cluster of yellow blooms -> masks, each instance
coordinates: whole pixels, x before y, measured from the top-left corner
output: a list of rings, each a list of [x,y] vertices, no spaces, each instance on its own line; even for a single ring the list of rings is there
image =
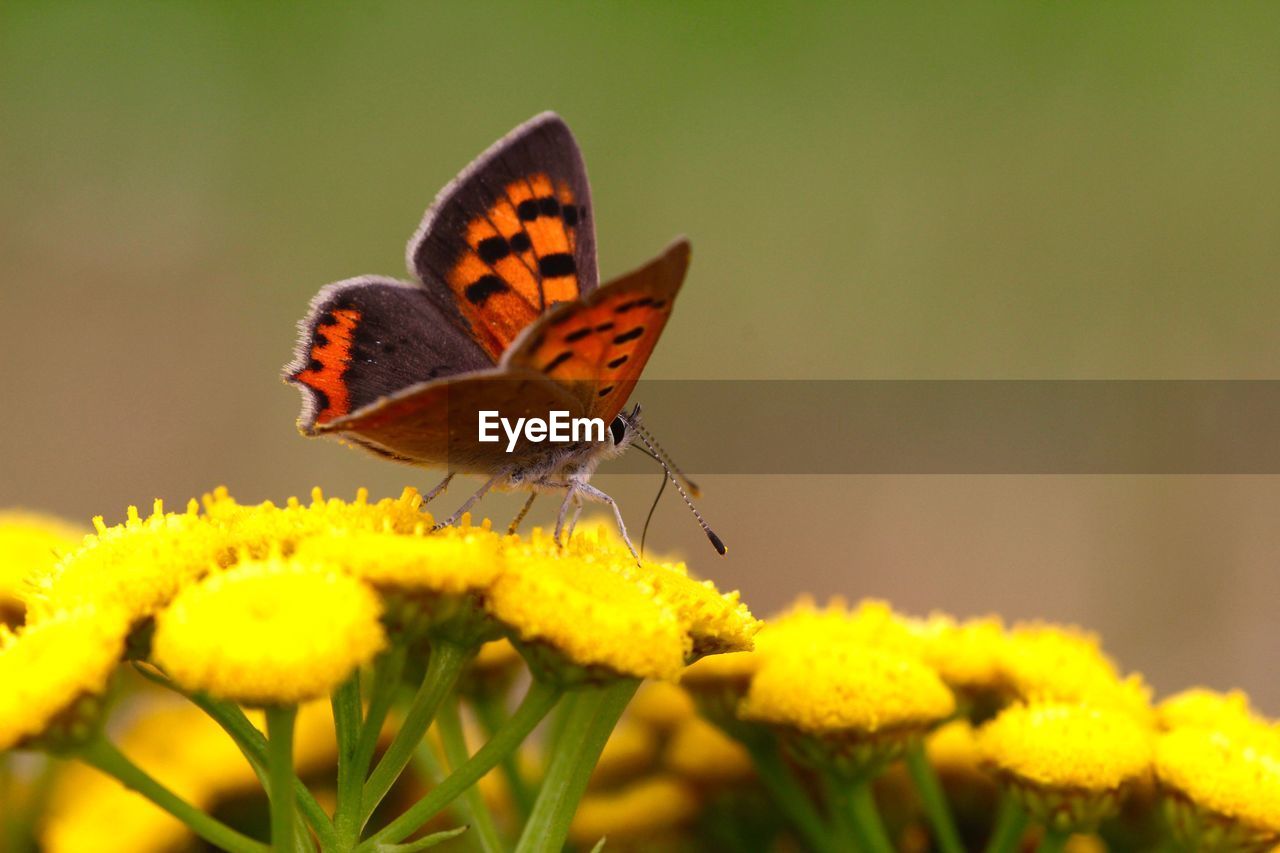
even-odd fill
[[[325,500],[244,506],[220,490],[176,514],[161,510],[79,537],[63,523],[24,514],[0,519],[0,746],[82,759],[84,763],[0,766],[0,814],[13,850],[32,842],[47,851],[171,851],[199,836],[221,849],[254,853],[271,849],[410,853],[452,838],[482,850],[553,851],[567,843],[587,851],[607,836],[606,850],[1026,850],[1273,850],[1280,841],[1280,726],[1257,713],[1243,694],[1191,689],[1156,703],[1140,675],[1123,673],[1089,633],[1065,626],[903,616],[881,601],[797,603],[762,626],[734,595],[692,578],[681,563],[636,562],[605,526],[590,528],[562,546],[538,530],[525,539],[469,524],[436,532],[412,490],[394,500]]]

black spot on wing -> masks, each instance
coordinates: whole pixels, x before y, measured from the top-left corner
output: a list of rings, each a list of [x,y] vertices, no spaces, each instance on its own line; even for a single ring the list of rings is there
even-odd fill
[[[584,339],[595,331],[589,327],[587,328],[582,328],[568,334],[564,337],[565,342],[572,343]]]
[[[490,274],[482,277],[465,288],[465,296],[474,305],[481,305],[489,298],[510,289],[504,280],[495,275]]]
[[[615,345],[629,342],[637,339],[643,335],[645,330],[643,326],[638,326],[630,330],[614,337],[613,342]]]
[[[607,396],[613,391],[615,386],[610,385],[602,388],[598,391],[598,396],[602,398]]]
[[[561,353],[554,358],[543,368],[544,372],[550,372],[574,356],[571,351],[566,351]]]
[[[569,276],[574,275],[576,271],[576,265],[573,255],[566,253],[554,253],[540,257],[538,261],[539,273],[544,277],[549,278]]]
[[[511,247],[507,240],[500,236],[493,236],[480,241],[477,247],[477,252],[482,261],[490,265],[507,257],[511,251]]]
[[[623,355],[614,359],[607,363],[608,368],[615,369],[626,363],[629,359],[629,355]]]
[[[520,231],[511,236],[509,243],[512,249],[520,254],[529,251],[532,247],[531,239],[526,232]]]

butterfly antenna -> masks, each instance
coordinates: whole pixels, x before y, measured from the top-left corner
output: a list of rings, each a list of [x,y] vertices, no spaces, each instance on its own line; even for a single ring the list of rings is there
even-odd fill
[[[650,448],[669,471],[674,473],[684,484],[690,495],[695,498],[701,497],[701,491],[699,486],[688,478],[650,433],[639,423],[632,423],[633,427],[642,437]]]
[[[645,550],[645,543],[649,527],[666,485],[668,481],[665,475],[661,478],[660,487],[650,508],[642,531],[640,550],[641,557],[643,558]],[[658,457],[647,454],[656,460]]]
[[[721,556],[725,555],[727,549],[722,541],[706,522],[692,501],[689,495],[681,484],[680,479],[688,480],[682,475],[677,479],[675,466],[670,463],[668,458],[660,450],[645,430],[633,424],[636,433],[642,441],[646,445],[663,468],[667,476],[682,498],[715,549]]]

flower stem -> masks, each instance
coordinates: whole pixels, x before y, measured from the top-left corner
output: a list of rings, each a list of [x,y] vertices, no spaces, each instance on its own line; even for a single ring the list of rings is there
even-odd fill
[[[197,835],[216,847],[231,853],[267,853],[268,847],[236,831],[179,797],[132,762],[104,737],[98,737],[86,744],[76,756],[84,762],[119,781],[127,788],[137,792],[185,824]]]
[[[870,778],[847,786],[845,793],[848,810],[845,814],[851,818],[851,828],[857,840],[858,849],[871,853],[892,853],[894,848],[888,837],[874,799]],[[843,805],[838,803],[834,805],[838,808]]]
[[[514,853],[559,853],[567,837],[570,823],[592,772],[608,737],[639,685],[639,680],[626,679],[601,687],[589,687],[583,689],[549,765],[536,801]]]
[[[945,796],[936,774],[925,753],[923,743],[918,741],[911,745],[906,754],[906,762],[909,773],[922,800],[927,818],[932,827],[938,849],[943,853],[964,853],[964,846],[961,840]]]
[[[232,739],[245,757],[264,788],[268,785],[265,763],[267,750],[265,737],[248,719],[241,708],[233,703],[215,699],[205,694],[187,692],[159,672],[144,666],[135,666],[136,670],[146,678],[185,697],[211,717]],[[332,822],[312,794],[299,780],[295,780],[295,793],[301,811],[325,850],[333,848],[335,837]]]
[[[415,747],[427,731],[441,703],[452,690],[459,674],[472,651],[448,640],[439,640],[433,644],[427,671],[421,686],[415,696],[397,733],[363,788],[361,825],[366,822],[410,761]]]
[[[807,793],[800,787],[784,761],[775,739],[757,740],[753,738],[750,743],[743,741],[751,756],[762,783],[791,826],[800,834],[807,846],[816,851],[836,850],[836,846]]]
[[[397,843],[418,829],[501,761],[503,757],[515,750],[558,702],[562,694],[561,688],[544,682],[534,681],[519,707],[494,736],[468,760],[437,785],[425,796],[390,823],[361,844],[357,849],[362,853],[378,850],[383,846]]]
[[[366,775],[377,746],[377,742],[388,713],[394,701],[403,672],[407,655],[407,648],[403,643],[394,646],[376,659],[374,665],[373,681],[368,709],[360,732],[354,764],[360,777]]]
[[[474,829],[474,838],[483,853],[502,853],[505,848],[493,818],[478,786],[472,785],[463,795],[470,824]],[[437,714],[437,724],[447,761],[451,769],[461,767],[468,760],[468,750],[456,700],[444,703]]]
[[[266,709],[268,792],[270,803],[270,816],[272,849],[278,853],[285,853],[294,849],[296,801],[294,795],[293,742],[297,710],[296,706],[271,706]]]
[[[500,764],[508,786],[517,815],[522,823],[528,816],[532,808],[535,793],[521,771],[516,752],[505,756]],[[505,720],[505,709],[502,704],[502,696],[487,692],[472,699],[472,706],[487,735],[491,737],[501,727]]]
[[[1028,822],[1028,816],[1016,799],[1007,791],[1002,797],[992,835],[986,848],[986,853],[1016,853]]]
[[[358,670],[334,692],[331,700],[338,748],[337,759],[338,764],[334,826],[337,838],[353,838],[358,834],[364,776],[368,766],[360,766],[356,763],[363,716],[361,701],[359,675]]]

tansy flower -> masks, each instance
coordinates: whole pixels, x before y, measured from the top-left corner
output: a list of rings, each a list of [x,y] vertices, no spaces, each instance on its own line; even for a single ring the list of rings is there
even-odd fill
[[[306,563],[273,558],[263,562],[249,561],[184,589],[157,618],[152,654],[156,663],[185,688],[252,705],[288,704],[325,695],[384,647],[385,635],[379,622],[380,604],[370,588],[355,578]]]
[[[665,682],[649,682],[641,686],[628,708],[628,715],[661,732],[667,732],[675,728],[684,721],[695,716],[696,710],[692,698],[687,691],[676,685]],[[727,654],[718,657],[729,657]]]
[[[405,534],[430,530],[433,522],[430,515],[421,511],[421,498],[415,489],[406,488],[398,498],[369,502],[367,489],[358,489],[355,501],[347,502],[334,498],[326,499],[319,488],[312,489],[310,505],[291,497],[282,508],[269,501],[255,505],[242,505],[235,501],[223,487],[203,497],[206,516],[233,536],[235,547],[261,559],[276,551],[290,556],[296,543],[309,536],[346,531],[377,531]]]
[[[1008,636],[1002,663],[1004,679],[1015,697],[1027,701],[1085,703],[1095,707],[1106,706],[1124,710],[1143,723],[1151,722],[1150,689],[1137,673],[1122,679],[1114,662],[1102,651],[1096,635],[1075,628],[1038,623],[1015,626]]]
[[[571,552],[587,560],[605,559],[613,569],[634,583],[650,591],[655,599],[674,612],[691,641],[690,662],[707,655],[750,648],[761,623],[753,617],[736,592],[720,593],[710,581],[698,581],[690,578],[686,565],[676,562],[646,561],[638,565],[608,525],[593,525],[575,535],[570,545]],[[544,535],[535,534],[535,547],[556,547]]]
[[[731,739],[711,723],[699,717],[689,717],[679,724],[672,734],[664,752],[662,762],[667,769],[700,787],[720,785],[750,779],[754,774],[751,757],[740,743]]]
[[[928,618],[909,623],[921,641],[920,653],[926,663],[932,666],[949,686],[970,696],[993,693],[1003,684],[1006,637],[1002,621],[996,616],[958,622],[944,614],[931,614]]]
[[[496,579],[486,594],[486,609],[509,628],[518,645],[543,676],[576,679],[593,672],[602,677],[664,678],[673,681],[683,669],[691,643],[674,612],[655,599],[651,591],[633,583],[607,565],[567,553],[561,556],[542,555],[531,549],[520,555],[513,545],[506,570]],[[570,671],[575,668],[586,671],[580,675]]]
[[[850,776],[872,775],[903,752],[912,740],[952,714],[955,708],[954,697],[935,672],[915,658],[889,650],[853,645],[832,645],[822,648],[819,632],[812,636],[806,631],[789,638],[795,643],[781,648],[771,644],[738,712],[742,719],[766,724],[789,736],[796,753],[819,766],[831,766]]]
[[[590,845],[606,837],[612,841],[634,841],[640,839],[655,845],[655,849],[663,849],[663,840],[689,822],[697,815],[700,807],[697,797],[687,784],[673,777],[659,776],[637,782],[616,792],[590,794],[583,800],[574,816],[569,837],[582,845]]]
[[[33,592],[28,602],[32,619],[39,619],[59,610],[86,605],[121,608],[135,621],[152,615],[183,587],[233,558],[226,538],[210,521],[197,515],[196,503],[190,502],[186,513],[164,513],[161,501],[156,501],[151,516],[142,519],[134,506],[129,508],[126,523],[107,527],[100,516],[94,519],[96,533],[84,539],[84,544],[61,559],[51,571],[32,579]]]
[[[23,621],[25,610],[26,584],[31,576],[48,572],[62,555],[78,546],[84,536],[84,531],[69,523],[55,517],[22,511],[0,511],[0,623],[16,625]]]
[[[1258,725],[1234,725],[1228,730],[1218,731],[1197,727],[1182,728],[1159,735],[1156,747],[1156,775],[1167,795],[1166,803],[1171,825],[1181,842],[1195,849],[1265,851],[1280,843],[1280,733],[1273,727]]]
[[[1047,826],[1058,831],[1091,827],[1117,810],[1124,787],[1149,773],[1152,759],[1151,732],[1123,710],[1062,703],[1018,704],[1008,707],[980,730],[979,741],[984,759],[1000,773],[1031,814]]]
[[[477,599],[503,570],[505,559],[500,538],[486,527],[459,526],[432,533],[420,526],[408,533],[395,533],[389,521],[387,531],[338,530],[327,534],[316,534],[299,540],[294,554],[298,559],[338,568],[367,582],[381,593],[385,609],[384,621],[394,628],[414,635],[432,627],[459,635],[459,642],[468,647],[486,632]]]
[[[0,625],[0,736],[0,751],[36,742],[53,747],[79,743],[92,733],[111,674],[123,654],[128,621],[120,610],[85,606],[57,613],[15,632]]]
[[[1160,728],[1167,730],[1189,727],[1215,729],[1228,729],[1240,725],[1266,724],[1263,720],[1252,711],[1248,698],[1243,692],[1238,690],[1222,693],[1204,688],[1189,688],[1165,699],[1156,707],[1156,719]]]

